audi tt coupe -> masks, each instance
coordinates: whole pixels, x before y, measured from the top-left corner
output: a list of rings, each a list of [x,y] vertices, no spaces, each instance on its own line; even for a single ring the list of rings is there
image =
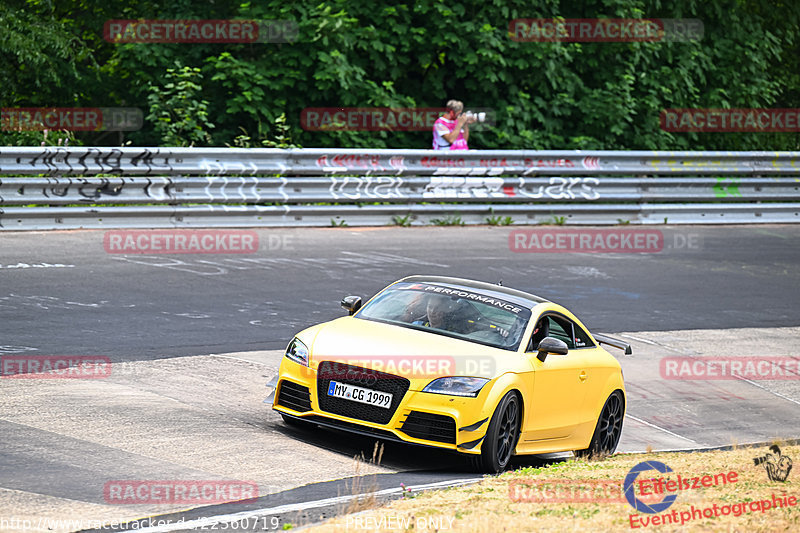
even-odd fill
[[[346,296],[341,303],[349,315],[302,330],[288,344],[271,401],[288,425],[320,425],[396,441],[452,450],[467,455],[479,470],[495,473],[505,469],[513,455],[573,451],[578,455],[613,454],[619,441],[626,407],[626,395],[621,366],[600,344],[606,344],[630,352],[629,344],[603,335],[592,335],[570,311],[555,303],[522,291],[483,282],[437,276],[411,276],[392,283],[363,305],[360,296]]]

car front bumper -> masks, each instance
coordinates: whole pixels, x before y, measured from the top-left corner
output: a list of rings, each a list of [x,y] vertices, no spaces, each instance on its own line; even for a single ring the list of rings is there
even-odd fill
[[[273,409],[283,414],[320,425],[384,439],[457,451],[469,454],[477,454],[488,427],[489,417],[485,412],[484,390],[477,398],[452,396],[418,391],[407,388],[403,391],[397,383],[378,382],[374,387],[379,390],[383,389],[398,396],[389,409],[367,406],[348,400],[326,398],[327,380],[320,384],[317,370],[284,358],[279,369],[279,375],[274,394]],[[399,376],[391,376],[399,380],[404,380]]]

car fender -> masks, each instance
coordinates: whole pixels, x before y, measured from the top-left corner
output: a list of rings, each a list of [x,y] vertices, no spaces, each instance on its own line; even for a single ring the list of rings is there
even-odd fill
[[[525,409],[525,397],[531,397],[532,390],[527,390],[526,383],[522,379],[522,375],[512,372],[507,372],[492,381],[489,389],[484,388],[478,398],[481,402],[481,408],[479,414],[475,414],[475,421],[473,425],[483,420],[483,422],[459,439],[465,446],[459,445],[460,451],[479,455],[493,415],[502,399],[511,391],[517,391],[520,396],[520,408],[519,421],[523,420]]]
[[[627,396],[621,373],[612,373],[608,377],[601,390],[603,391],[593,410],[592,424],[596,423],[599,417],[607,399],[614,391],[619,390],[623,393],[623,410],[626,411],[627,405]]]
[[[531,390],[526,390],[526,385],[519,374],[508,372],[499,377],[494,381],[488,394],[484,399],[481,419],[488,418],[483,433],[488,429],[488,423],[500,402],[509,391],[516,390],[520,396],[522,411],[520,414],[520,420],[523,420],[525,408],[525,397],[531,397],[532,387],[531,383]]]

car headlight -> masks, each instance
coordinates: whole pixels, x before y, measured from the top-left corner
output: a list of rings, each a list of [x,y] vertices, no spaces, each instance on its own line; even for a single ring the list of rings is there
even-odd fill
[[[309,351],[306,345],[296,337],[289,343],[286,349],[285,356],[291,360],[306,366],[308,366]]]
[[[489,380],[484,378],[470,377],[443,377],[435,380],[424,387],[423,392],[452,395],[457,396],[476,397],[483,387]]]

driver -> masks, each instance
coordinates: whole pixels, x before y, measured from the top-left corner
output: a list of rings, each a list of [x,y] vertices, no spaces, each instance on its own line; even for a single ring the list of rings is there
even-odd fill
[[[536,351],[540,342],[549,335],[549,322],[547,317],[542,317],[536,325],[532,335],[530,346],[530,351]]]
[[[456,333],[467,334],[481,330],[489,330],[505,338],[509,336],[509,331],[499,326],[489,323],[475,310],[463,300],[437,294],[426,294],[414,299],[409,305],[408,313],[412,317],[410,322],[415,325],[420,325]],[[418,316],[424,308],[425,314]]]
[[[425,315],[412,322],[413,324],[442,329],[448,329],[454,320],[452,313],[456,307],[454,301],[449,298],[434,294],[430,294],[427,299],[425,309]]]

